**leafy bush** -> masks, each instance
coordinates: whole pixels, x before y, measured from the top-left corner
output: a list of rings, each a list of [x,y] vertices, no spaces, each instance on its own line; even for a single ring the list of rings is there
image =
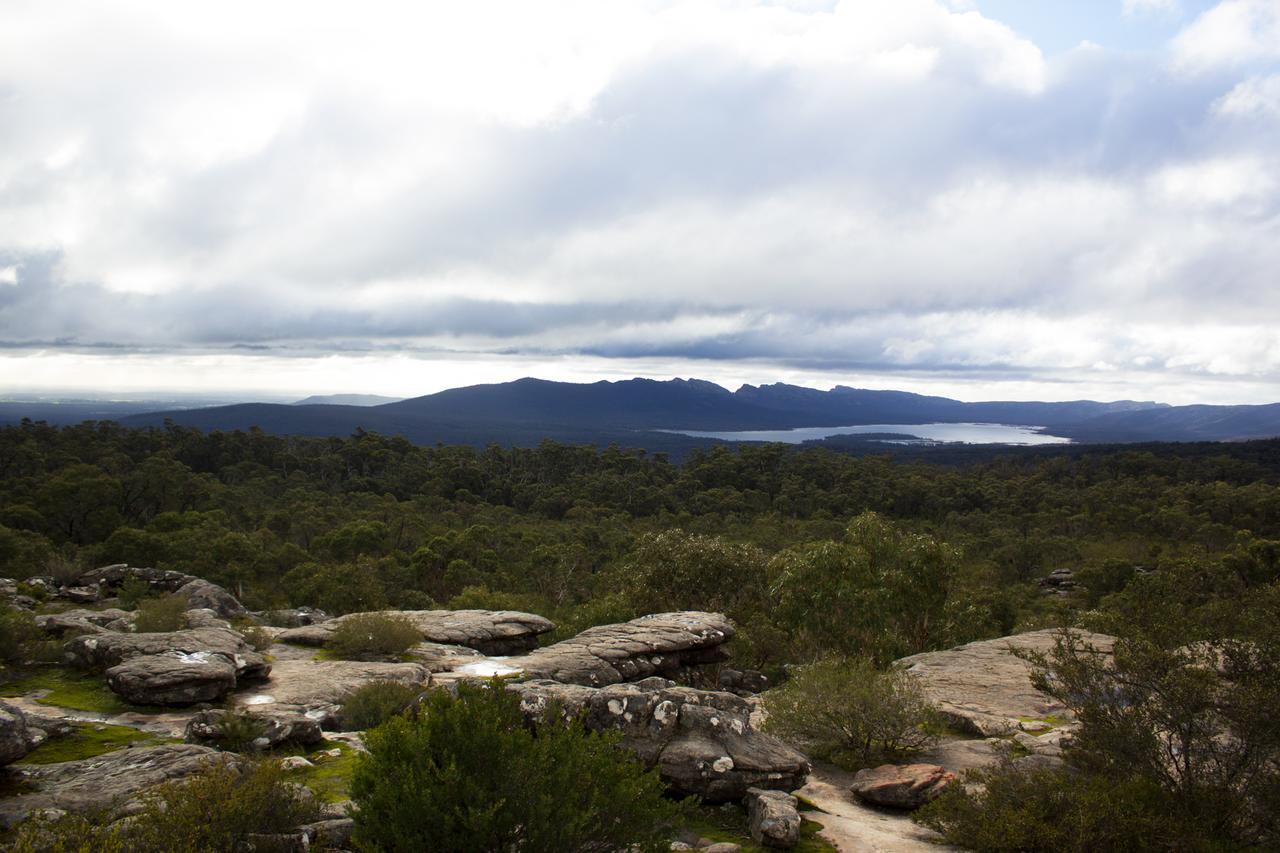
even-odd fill
[[[355,836],[359,849],[372,851],[425,850],[479,851],[506,850],[552,851],[665,850],[669,843],[668,827],[680,808],[662,797],[663,787],[655,771],[646,771],[618,746],[618,734],[589,734],[579,722],[567,723],[553,710],[538,723],[536,732],[524,721],[518,697],[495,684],[485,687],[461,684],[456,698],[444,690],[431,691],[415,720],[395,718],[364,736],[369,753],[356,764],[351,793],[357,806]]]
[[[1185,815],[1209,838],[1249,845],[1280,846],[1280,723],[1273,712],[1280,698],[1280,594],[1261,596],[1263,608],[1269,610],[1266,630],[1253,641],[1204,641],[1168,648],[1145,637],[1118,639],[1112,655],[1104,655],[1072,633],[1064,632],[1050,655],[1026,655],[1040,666],[1033,676],[1035,686],[1073,710],[1082,725],[1069,756],[1071,763],[1091,779],[1134,780],[1163,794],[1169,812]]]
[[[32,646],[40,639],[41,633],[32,614],[26,611],[0,606],[0,670],[5,665],[21,664],[28,655]]]
[[[275,644],[271,633],[258,625],[249,625],[239,629],[239,632],[247,644],[259,652],[265,651]]]
[[[424,688],[420,685],[415,685],[389,680],[378,680],[364,685],[348,694],[342,704],[341,716],[344,727],[351,730],[365,730],[373,728],[402,713],[420,696]]]
[[[242,710],[230,709],[217,721],[215,742],[221,749],[238,752],[251,750],[253,742],[264,734],[266,727],[264,721]]]
[[[139,577],[132,576],[125,579],[119,589],[117,595],[121,609],[131,610],[136,609],[142,601],[152,596],[151,585],[145,580]]]
[[[170,594],[143,601],[138,605],[138,613],[134,623],[134,630],[140,633],[167,632],[179,630],[185,627],[185,614],[189,603],[184,598],[175,594]]]
[[[330,636],[325,648],[343,659],[396,658],[423,639],[421,633],[406,618],[380,613],[365,613],[346,618]]]
[[[106,825],[93,818],[71,815],[53,820],[34,820],[23,824],[15,837],[12,849],[21,853],[41,851],[93,851],[143,853],[201,853],[240,850],[249,835],[281,832],[318,819],[318,806],[307,791],[285,781],[284,773],[275,762],[263,761],[238,767],[228,762],[215,762],[188,779],[164,784],[142,796],[143,809],[127,824]]]
[[[1083,776],[1061,769],[1020,769],[1008,761],[988,771],[970,771],[965,780],[973,785],[954,784],[913,816],[917,821],[943,834],[948,842],[964,849],[1014,853],[1083,853],[1087,851],[1182,850],[1207,849],[1202,832],[1171,810],[1158,787],[1139,779]]]
[[[897,757],[929,746],[941,728],[941,719],[912,678],[898,670],[878,671],[869,661],[833,657],[795,670],[791,680],[765,694],[766,728],[784,738],[801,743],[816,756],[848,765],[866,766],[879,758]]]

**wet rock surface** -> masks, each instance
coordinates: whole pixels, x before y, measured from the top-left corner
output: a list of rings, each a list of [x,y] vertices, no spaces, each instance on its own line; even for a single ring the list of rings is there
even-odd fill
[[[526,714],[535,719],[554,703],[569,716],[581,716],[589,730],[621,730],[624,744],[648,766],[657,766],[663,779],[676,790],[715,802],[742,799],[750,788],[792,790],[803,784],[810,767],[806,757],[777,739],[756,729],[751,720],[752,704],[732,694],[678,686],[666,679],[652,678],[635,684],[618,684],[599,688],[542,680],[512,684],[506,688],[519,694]]]
[[[380,611],[386,615],[404,619],[413,625],[427,642],[467,647],[488,655],[507,655],[536,648],[538,636],[554,629],[554,624],[542,616],[514,611],[463,610],[423,610],[419,611]],[[281,642],[312,646],[323,646],[343,621],[362,615],[353,613],[315,624],[286,630],[278,638]]]
[[[572,638],[505,661],[508,666],[519,670],[529,677],[571,684],[600,686],[642,679],[657,675],[671,675],[686,667],[723,661],[727,656],[721,646],[735,636],[732,624],[723,614],[692,611],[649,615],[623,623],[593,627]]]

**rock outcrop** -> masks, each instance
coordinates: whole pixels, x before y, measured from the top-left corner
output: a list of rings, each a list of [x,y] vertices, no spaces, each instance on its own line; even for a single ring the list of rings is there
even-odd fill
[[[925,692],[954,725],[964,731],[984,737],[1009,735],[1029,727],[1044,728],[1038,724],[1046,720],[1052,725],[1070,722],[1073,716],[1065,706],[1035,689],[1030,678],[1033,666],[1013,654],[1014,649],[1046,653],[1051,652],[1060,631],[1041,630],[990,640],[971,643],[948,650],[918,654],[895,662],[919,680]],[[1082,631],[1072,631],[1083,641],[1105,654],[1111,653],[1115,638],[1106,635]]]
[[[131,634],[103,633],[80,636],[68,641],[64,648],[69,661],[83,668],[106,669],[107,685],[128,702],[146,705],[186,705],[217,699],[236,687],[241,680],[265,677],[271,668],[264,657],[247,645],[238,633],[223,627],[205,627],[172,632]]]
[[[31,765],[8,769],[19,783],[33,791],[0,801],[0,827],[9,827],[35,810],[55,808],[75,812],[93,811],[117,802],[123,802],[138,792],[162,783],[191,775],[213,761],[234,759],[207,747],[185,744],[168,744],[159,746],[127,748],[89,759],[44,765]]]
[[[782,791],[750,788],[744,801],[748,809],[749,827],[753,839],[762,846],[779,849],[791,849],[799,843],[801,820],[798,810],[798,800],[793,796]]]
[[[117,591],[126,580],[135,579],[147,582],[152,592],[159,593],[175,592],[186,583],[198,579],[193,576],[180,572],[144,567],[132,567],[126,564],[113,564],[88,571],[79,576],[74,585],[84,587],[97,585],[104,594]]]
[[[537,637],[554,629],[554,624],[542,616],[514,611],[460,610],[426,610],[422,611],[381,611],[386,615],[404,619],[418,629],[424,641],[468,647],[489,655],[508,655],[529,650],[537,647]],[[349,614],[319,623],[288,629],[278,636],[280,642],[312,646],[323,646],[342,621],[365,614]]]
[[[215,612],[220,618],[231,619],[246,616],[248,612],[237,598],[222,587],[198,578],[188,582],[176,590],[176,594],[187,600],[189,609],[209,609]]]
[[[25,716],[19,709],[0,701],[0,767],[23,758],[41,740],[28,728]]]
[[[938,796],[945,788],[956,780],[956,776],[941,766],[929,764],[887,765],[860,770],[855,776],[851,788],[852,792],[862,800],[875,805],[910,810],[919,808]]]
[[[632,684],[617,684],[599,688],[542,680],[511,684],[506,688],[520,695],[525,714],[535,720],[556,704],[569,716],[580,716],[589,730],[621,730],[624,744],[648,766],[657,766],[663,779],[677,791],[717,802],[742,799],[750,788],[792,790],[804,784],[810,765],[803,755],[775,738],[757,730],[751,723],[752,704],[733,694],[682,687],[659,677]]]
[[[623,623],[593,627],[572,638],[505,661],[506,665],[531,678],[581,685],[600,686],[676,673],[682,668],[724,660],[728,657],[721,648],[735,633],[731,622],[723,614],[687,611],[649,615]]]
[[[289,707],[307,710],[339,705],[349,693],[373,681],[389,680],[426,685],[432,675],[427,667],[417,663],[307,660],[278,660],[267,679],[254,685],[251,692],[240,692],[236,697],[238,702],[249,707]]]
[[[47,634],[56,637],[63,637],[76,634],[118,632],[127,630],[137,614],[114,608],[101,610],[74,609],[52,614],[37,615],[34,622]]]
[[[286,745],[310,746],[323,742],[323,733],[317,720],[300,713],[276,712],[268,711],[260,713],[252,713],[246,716],[255,726],[257,733],[250,744],[254,750],[264,750]],[[232,713],[222,709],[214,709],[198,713],[192,718],[185,729],[185,740],[189,743],[217,745],[224,739],[227,719]]]

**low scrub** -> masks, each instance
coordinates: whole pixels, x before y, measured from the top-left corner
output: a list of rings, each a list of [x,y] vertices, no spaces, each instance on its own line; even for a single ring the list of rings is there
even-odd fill
[[[348,694],[342,704],[341,717],[345,729],[361,731],[373,728],[405,712],[424,690],[423,686],[388,680],[379,680],[364,685]]]
[[[176,631],[186,627],[185,616],[188,605],[186,599],[175,594],[170,594],[140,601],[134,625],[135,631],[141,633],[151,633]]]
[[[896,758],[930,746],[942,729],[942,720],[911,677],[897,670],[878,671],[869,661],[832,657],[795,670],[787,683],[765,693],[766,729],[803,746],[813,755],[848,766],[864,767],[878,760]]]
[[[244,849],[250,835],[278,833],[318,819],[318,806],[308,792],[286,781],[284,773],[275,762],[259,762],[239,766],[226,762],[215,762],[188,779],[159,786],[141,797],[142,809],[128,822],[105,824],[103,815],[88,816],[68,815],[56,819],[36,818],[23,824],[15,836],[11,849],[17,853],[35,853],[41,851],[89,851],[100,853],[196,853]]]
[[[422,639],[421,633],[405,618],[381,613],[366,613],[344,619],[330,637],[325,648],[336,657],[353,660],[398,658]]]
[[[397,718],[365,734],[368,755],[358,761],[352,783],[358,849],[370,851],[431,850],[483,851],[498,850],[561,851],[567,853],[616,850],[657,851],[669,848],[671,827],[682,807],[663,798],[663,786],[655,771],[645,769],[618,745],[619,734],[593,734],[552,711],[532,729],[522,715],[519,698],[494,683],[486,687],[461,684],[456,697],[444,690],[430,691],[415,719]]]

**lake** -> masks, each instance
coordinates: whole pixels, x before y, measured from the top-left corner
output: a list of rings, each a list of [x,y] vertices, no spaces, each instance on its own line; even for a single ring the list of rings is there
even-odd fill
[[[913,439],[872,439],[888,444],[958,443],[973,444],[1037,445],[1070,444],[1070,439],[1041,432],[1042,427],[984,423],[932,423],[928,424],[877,424],[848,426],[799,428],[784,430],[723,431],[667,430],[662,431],[690,436],[735,441],[779,442],[793,444],[841,435],[872,433],[913,436]]]

